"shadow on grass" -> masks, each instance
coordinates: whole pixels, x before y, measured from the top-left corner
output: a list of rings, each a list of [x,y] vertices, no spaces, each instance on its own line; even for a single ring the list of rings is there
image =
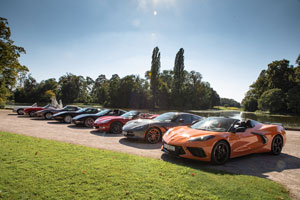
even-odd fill
[[[103,132],[98,131],[94,129],[95,130],[91,130],[90,132],[91,134],[103,137],[120,137],[123,135],[119,134],[115,134]]]
[[[143,139],[131,138],[121,138],[119,141],[119,143],[124,145],[140,149],[160,149],[162,145],[162,143],[160,142],[156,144],[152,144],[146,143]]]
[[[223,171],[233,174],[239,174],[256,176],[264,178],[269,177],[264,173],[273,172],[281,172],[285,170],[294,169],[300,169],[300,158],[283,153],[277,156],[272,155],[268,153],[257,154],[253,154],[241,157],[231,159],[223,165],[215,165],[208,162],[203,162],[199,161],[175,157],[164,153],[161,157],[162,160],[176,164],[190,167],[195,169],[199,169],[215,173],[223,173]]]

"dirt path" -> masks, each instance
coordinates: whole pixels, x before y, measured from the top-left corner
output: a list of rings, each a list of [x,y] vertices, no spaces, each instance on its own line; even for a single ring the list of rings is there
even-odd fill
[[[237,174],[242,174],[263,177],[276,181],[284,185],[291,193],[293,199],[300,199],[300,132],[294,131],[287,131],[287,142],[282,154],[278,156],[274,156],[267,154],[256,154],[230,160],[229,162],[222,166],[216,166],[206,163],[169,157],[163,154],[160,150],[161,144],[152,145],[139,141],[126,139],[120,135],[116,135],[96,132],[92,129],[59,123],[55,121],[32,118],[25,116],[18,116],[9,110],[0,110],[0,130],[10,132],[31,136],[55,140],[97,148],[123,152],[148,157],[164,160],[170,162],[189,166],[195,168],[214,168]]]

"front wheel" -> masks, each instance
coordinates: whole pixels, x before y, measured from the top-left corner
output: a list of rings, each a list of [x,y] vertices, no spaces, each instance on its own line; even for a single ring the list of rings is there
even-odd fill
[[[118,122],[115,122],[111,124],[110,128],[110,132],[115,134],[119,134],[122,133],[122,125],[123,127],[122,123]]]
[[[73,118],[69,115],[66,115],[63,120],[65,123],[71,123],[72,119]]]
[[[94,119],[92,118],[89,118],[85,119],[84,125],[89,128],[93,127],[94,123]]]
[[[271,154],[275,155],[279,155],[281,153],[283,145],[283,140],[281,136],[280,135],[276,135],[273,139],[271,149]]]
[[[153,128],[155,127],[151,128],[147,131],[145,138],[146,140],[146,142],[153,144],[157,143],[162,140],[161,139],[162,136],[161,131],[157,128]]]
[[[211,159],[212,163],[219,165],[223,164],[229,159],[230,151],[229,145],[224,141],[220,141],[214,145],[211,155]]]
[[[24,115],[24,109],[18,109],[17,112],[18,115]]]
[[[44,115],[44,117],[47,121],[48,120],[52,118],[53,114],[54,113],[48,112]]]

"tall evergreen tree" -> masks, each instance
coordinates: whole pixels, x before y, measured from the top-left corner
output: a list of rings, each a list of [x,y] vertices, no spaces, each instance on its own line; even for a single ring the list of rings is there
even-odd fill
[[[174,67],[173,69],[174,73],[174,78],[172,90],[172,96],[174,101],[174,107],[178,108],[182,108],[183,106],[184,100],[183,102],[182,93],[183,93],[185,76],[184,69],[184,49],[182,48],[180,48],[176,55]]]
[[[153,109],[157,106],[158,102],[158,97],[159,79],[159,72],[161,63],[160,62],[160,54],[158,46],[153,49],[151,66],[150,77],[150,86],[152,94],[152,109]]]

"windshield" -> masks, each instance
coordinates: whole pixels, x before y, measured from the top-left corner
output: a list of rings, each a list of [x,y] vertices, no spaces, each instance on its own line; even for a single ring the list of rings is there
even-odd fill
[[[124,118],[129,118],[130,119],[137,115],[139,112],[137,111],[130,111],[128,112],[127,112],[120,116]]]
[[[173,120],[177,115],[176,113],[170,112],[169,113],[165,113],[161,115],[157,116],[159,117],[154,118],[154,120],[162,122],[169,122]]]
[[[76,113],[80,113],[85,111],[89,108],[83,108],[77,111],[76,112]]]
[[[49,105],[47,105],[42,108],[47,108],[51,106]]]
[[[237,121],[236,119],[228,118],[207,118],[191,126],[191,128],[201,130],[211,131],[216,132],[225,132],[229,131],[229,130],[235,121]]]
[[[101,116],[101,115],[105,115],[112,110],[109,109],[105,109],[101,111],[96,114],[96,115]]]

